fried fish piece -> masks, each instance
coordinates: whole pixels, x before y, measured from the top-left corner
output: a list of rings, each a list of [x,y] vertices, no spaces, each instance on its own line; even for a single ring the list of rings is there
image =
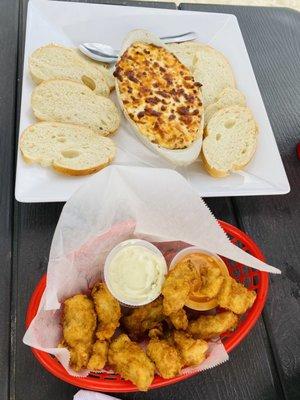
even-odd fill
[[[200,297],[207,298],[208,300],[213,298],[217,296],[223,283],[224,277],[219,267],[214,265],[205,266],[201,267],[200,271],[201,277],[201,287],[198,289],[197,287],[197,296]]]
[[[244,286],[231,277],[226,277],[221,287],[218,297],[219,305],[223,308],[227,309],[237,314],[242,314],[246,312],[253,304],[256,298],[256,294],[254,290],[249,290]]]
[[[121,310],[119,302],[113,297],[107,288],[105,284],[99,282],[93,287],[92,292],[92,296],[97,314],[98,320],[98,325],[96,333],[97,338],[100,340],[110,339],[113,335],[116,329],[119,325],[119,321],[121,316]]]
[[[200,364],[204,361],[206,357],[206,353],[208,349],[208,345],[207,342],[201,339],[196,339],[192,338],[192,336],[185,332],[181,331],[174,331],[173,336],[174,342],[176,346],[180,353],[184,366],[195,366]]]
[[[152,302],[144,306],[139,307],[134,309],[132,313],[122,319],[122,323],[127,332],[132,339],[137,339],[144,335],[149,330],[156,327],[165,317],[163,313],[163,307],[162,298],[160,297]]]
[[[164,332],[163,325],[164,324],[160,323],[153,328],[149,330],[148,335],[150,339],[153,338],[162,338],[164,336]]]
[[[164,297],[163,302],[163,307],[165,315],[169,316],[169,315],[182,309],[188,297],[191,288],[191,284],[196,281],[194,280],[200,279],[199,275],[193,265],[191,261],[188,259],[182,261],[175,265],[173,269],[169,271],[162,288],[162,293]]]
[[[103,369],[107,361],[108,350],[108,346],[109,346],[107,341],[103,341],[97,340],[94,344],[92,350],[92,354],[87,365],[87,368],[93,371],[99,371]]]
[[[170,342],[164,339],[160,340],[155,338],[149,341],[146,352],[150,359],[154,362],[159,375],[166,379],[172,378],[178,375],[181,369],[182,365],[182,361],[178,352],[176,348],[170,344]]]
[[[78,294],[64,301],[62,317],[63,339],[59,347],[67,347],[70,352],[70,366],[76,371],[86,368],[92,349],[97,320],[93,302],[86,295]]]
[[[110,343],[108,354],[108,361],[112,368],[124,378],[129,380],[137,386],[140,391],[147,391],[154,378],[155,366],[138,344],[130,340],[126,334],[122,334]]]
[[[226,311],[213,315],[202,315],[196,320],[190,322],[188,328],[188,332],[198,339],[209,339],[220,336],[223,333],[230,330],[234,330],[236,328],[238,321],[238,316],[230,311]]]
[[[187,315],[184,309],[180,309],[180,310],[171,314],[170,315],[169,317],[176,330],[186,330],[188,326],[188,320]]]

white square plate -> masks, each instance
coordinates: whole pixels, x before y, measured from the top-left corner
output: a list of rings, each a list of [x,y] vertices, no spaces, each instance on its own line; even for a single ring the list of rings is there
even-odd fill
[[[28,70],[28,60],[31,53],[37,48],[51,42],[60,43],[69,46],[76,46],[83,42],[103,42],[118,48],[127,32],[133,29],[142,28],[150,30],[159,36],[181,33],[193,30],[198,33],[200,41],[211,45],[222,52],[229,60],[234,70],[237,86],[246,95],[247,101],[258,123],[260,130],[258,147],[252,162],[243,170],[223,179],[214,179],[203,170],[199,162],[195,162],[190,167],[177,168],[203,197],[283,194],[289,192],[290,188],[277,146],[253,71],[237,20],[234,15],[118,6],[35,0],[31,0],[28,6],[20,123],[20,132],[35,121],[30,104],[30,97],[34,86]],[[18,151],[15,197],[19,202],[45,202],[66,201],[90,177],[70,177],[57,174],[50,169],[38,166],[26,165]],[[118,153],[114,164],[172,168],[168,163],[142,145],[130,132],[124,118],[120,128],[114,139],[118,148]]]

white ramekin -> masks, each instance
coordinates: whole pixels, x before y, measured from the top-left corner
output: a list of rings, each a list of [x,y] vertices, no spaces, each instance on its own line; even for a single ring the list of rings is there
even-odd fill
[[[130,239],[120,243],[113,248],[108,255],[105,261],[103,275],[104,281],[112,295],[124,306],[135,307],[144,305],[148,304],[156,299],[162,292],[156,293],[145,301],[141,302],[130,302],[126,299],[120,297],[119,294],[115,293],[113,289],[110,284],[108,276],[108,272],[111,261],[118,252],[125,247],[133,246],[140,246],[145,248],[160,257],[162,261],[163,269],[163,274],[166,275],[167,273],[167,266],[166,261],[163,255],[158,248],[151,243],[147,241],[140,239]]]

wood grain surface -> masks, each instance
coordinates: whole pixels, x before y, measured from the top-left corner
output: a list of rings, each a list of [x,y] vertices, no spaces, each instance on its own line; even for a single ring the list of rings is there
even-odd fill
[[[15,128],[15,100],[18,34],[18,12],[17,1],[12,0],[10,1],[0,2],[0,158],[1,162],[0,173],[0,264],[1,268],[0,291],[1,296],[0,307],[0,399],[7,399],[9,395],[9,373],[10,325],[11,321],[10,308],[12,252],[12,240],[14,168]]]
[[[207,199],[207,203],[217,217],[244,228],[265,251],[270,262],[284,269],[285,275],[273,277],[267,306],[263,316],[243,343],[231,353],[229,362],[178,384],[146,393],[118,394],[121,399],[158,399],[172,400],[188,398],[192,400],[283,399],[293,400],[299,397],[299,339],[297,332],[297,319],[299,315],[299,269],[296,262],[300,255],[299,229],[293,220],[299,217],[299,166],[294,159],[293,146],[297,136],[299,140],[299,90],[300,81],[295,61],[299,61],[298,44],[300,40],[299,21],[297,16],[285,10],[231,8],[196,6],[196,10],[234,12],[238,17],[244,37],[289,177],[293,192],[287,196],[231,199],[227,198]],[[12,294],[12,340],[10,357],[1,358],[7,349],[8,329],[0,323],[4,336],[0,338],[0,368],[10,365],[10,391],[3,391],[3,399],[18,400],[25,398],[32,400],[71,399],[78,389],[56,379],[44,370],[34,358],[29,348],[21,342],[25,330],[24,321],[29,298],[39,279],[46,270],[51,239],[63,204],[22,204],[14,202]],[[22,53],[26,16],[27,0],[22,0],[20,4],[19,53],[18,75],[13,68],[13,63],[5,63],[0,58],[0,93],[10,93],[11,108],[19,110],[19,103],[15,104],[16,75],[19,82],[18,96],[21,90]],[[3,44],[10,60],[16,60],[16,33],[17,1],[3,0],[0,4],[0,34],[7,29],[10,46]],[[1,132],[0,141],[5,140],[5,149],[13,150],[14,116],[4,114],[7,137]],[[5,206],[9,209],[12,192],[12,167],[8,164],[6,172]],[[174,4],[166,3],[106,1],[110,4],[136,5],[175,8]],[[11,233],[11,217],[1,212],[1,232],[6,239]],[[7,286],[0,283],[0,288],[8,299],[10,282],[10,272],[6,274]],[[7,319],[9,315],[9,302],[4,307],[0,304],[0,315]],[[8,374],[0,374],[0,399],[2,394],[2,381],[7,384]],[[2,232],[2,221],[7,222],[7,229]],[[7,244],[2,254],[10,250],[10,240]],[[1,13],[2,3],[5,16]],[[5,175],[0,175],[0,179],[4,179]],[[10,259],[6,266],[10,268]],[[8,20],[12,26],[8,27]],[[296,348],[298,342],[298,354]]]

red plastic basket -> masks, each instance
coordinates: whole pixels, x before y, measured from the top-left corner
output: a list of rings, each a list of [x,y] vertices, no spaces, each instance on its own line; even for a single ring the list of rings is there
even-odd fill
[[[235,331],[222,335],[222,341],[228,353],[232,351],[246,336],[255,324],[261,313],[265,303],[268,290],[268,274],[245,266],[224,258],[231,276],[249,288],[254,289],[257,293],[257,298],[252,308],[244,315]],[[42,366],[52,374],[62,380],[78,387],[96,391],[113,392],[133,392],[138,390],[130,381],[123,380],[119,375],[103,373],[99,374],[91,374],[85,378],[79,378],[70,376],[55,357],[42,351],[32,348],[32,352]],[[223,221],[219,221],[221,226],[227,234],[233,243],[257,258],[264,261],[264,256],[258,247],[250,237],[237,228]],[[46,275],[44,275],[34,291],[29,304],[26,317],[26,327],[28,327],[37,312],[42,295],[46,285]],[[186,379],[196,374],[178,376],[171,379],[166,379],[156,376],[151,386],[152,389],[166,386]]]

